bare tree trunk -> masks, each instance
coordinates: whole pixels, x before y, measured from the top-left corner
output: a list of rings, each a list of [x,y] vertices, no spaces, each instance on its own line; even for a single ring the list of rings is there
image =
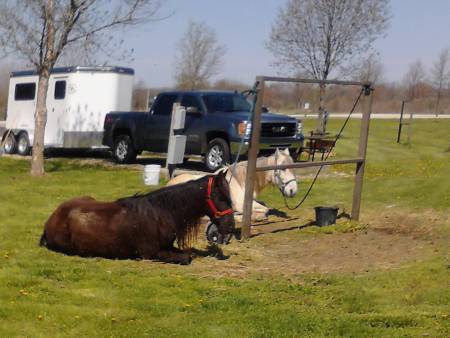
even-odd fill
[[[38,89],[36,109],[35,116],[35,128],[33,146],[32,150],[31,173],[32,176],[42,176],[44,173],[44,144],[45,128],[47,120],[47,111],[46,104],[47,94],[49,79],[50,74],[48,70],[44,70],[39,76]]]
[[[44,13],[46,35],[43,35],[42,42],[45,47],[41,46],[41,61],[38,73],[39,73],[38,90],[35,117],[35,126],[30,174],[36,177],[44,175],[44,149],[45,129],[47,121],[47,104],[46,106],[48,88],[50,75],[50,71],[56,61],[54,52],[55,44],[54,0],[47,0]],[[42,52],[45,49],[45,56]]]
[[[319,89],[319,101],[318,114],[318,118],[316,128],[316,133],[319,134],[324,134],[325,132],[325,123],[324,119],[325,115],[324,113],[325,107],[325,97],[326,85],[324,84],[320,84]]]
[[[436,101],[435,110],[436,117],[438,116],[439,112],[439,106],[441,94],[442,86],[442,84],[440,84],[438,89]]]

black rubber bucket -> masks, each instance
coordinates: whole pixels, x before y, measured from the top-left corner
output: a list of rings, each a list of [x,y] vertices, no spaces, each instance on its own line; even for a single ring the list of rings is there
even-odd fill
[[[316,222],[315,222],[317,226],[324,226],[331,225],[336,223],[337,215],[339,208],[337,207],[331,207],[319,206],[314,208],[315,209],[316,217]]]

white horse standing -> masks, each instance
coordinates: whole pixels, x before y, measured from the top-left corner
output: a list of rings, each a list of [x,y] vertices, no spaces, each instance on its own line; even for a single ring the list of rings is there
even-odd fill
[[[254,184],[254,199],[258,196],[261,191],[269,184],[273,184],[277,185],[283,195],[287,197],[293,197],[297,192],[297,183],[295,173],[289,169],[278,169],[267,171],[257,171]],[[216,173],[223,170],[227,170],[227,178],[229,182],[230,192],[234,211],[238,214],[242,214],[243,210],[245,190],[245,182],[247,170],[247,161],[243,161],[238,163],[233,170],[233,165],[219,169]],[[257,167],[277,165],[290,164],[294,162],[287,148],[283,151],[276,149],[275,153],[268,157],[261,157],[257,159]],[[253,203],[252,216],[252,220],[261,220],[266,218],[270,209],[254,200]],[[202,177],[205,175],[181,174],[170,180],[166,185],[172,185],[182,183]]]

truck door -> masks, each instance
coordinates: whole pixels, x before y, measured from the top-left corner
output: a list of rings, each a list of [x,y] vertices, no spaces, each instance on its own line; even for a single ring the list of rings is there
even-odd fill
[[[181,101],[181,106],[185,107],[186,111],[190,107],[194,107],[196,111],[188,112],[186,113],[184,133],[187,137],[185,153],[189,154],[200,154],[201,150],[201,138],[203,129],[202,124],[204,120],[202,117],[204,113],[202,107],[201,103],[199,99],[196,95],[192,94],[185,94]]]
[[[149,150],[157,152],[166,152],[168,148],[168,143],[170,130],[171,116],[173,105],[176,102],[179,95],[175,93],[163,93],[158,96],[149,115],[149,120],[147,124],[147,130],[146,137]]]
[[[45,138],[45,144],[49,146],[54,146],[59,147],[63,146],[63,141],[64,137],[63,132],[63,128],[67,105],[66,106],[67,99],[66,101],[67,75],[62,77],[51,77],[49,83],[49,88],[47,98],[47,104],[48,110]]]

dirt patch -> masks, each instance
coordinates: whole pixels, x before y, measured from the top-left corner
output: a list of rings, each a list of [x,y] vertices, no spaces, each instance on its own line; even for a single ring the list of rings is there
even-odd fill
[[[417,239],[434,239],[442,237],[442,232],[450,223],[450,215],[447,213],[439,212],[432,210],[427,210],[420,213],[408,213],[395,211],[385,212],[380,221],[380,215],[372,215],[373,218],[366,217],[371,228],[375,230],[388,234],[401,234],[411,236]]]
[[[434,255],[446,255],[449,241],[448,233],[443,235],[439,230],[443,227],[450,228],[448,217],[444,214],[429,213],[409,214],[411,215],[391,214],[373,223],[355,224],[351,227],[328,232],[323,228],[309,227],[305,220],[294,219],[289,221],[269,223],[252,229],[254,236],[249,242],[240,243],[235,241],[230,245],[223,247],[224,254],[230,258],[221,261],[211,257],[199,257],[193,261],[192,272],[197,275],[214,276],[227,276],[233,278],[244,278],[250,274],[258,274],[283,275],[284,277],[298,279],[305,273],[362,273],[378,270],[392,269],[411,262],[426,260]],[[195,247],[205,249],[206,243],[201,241]]]

